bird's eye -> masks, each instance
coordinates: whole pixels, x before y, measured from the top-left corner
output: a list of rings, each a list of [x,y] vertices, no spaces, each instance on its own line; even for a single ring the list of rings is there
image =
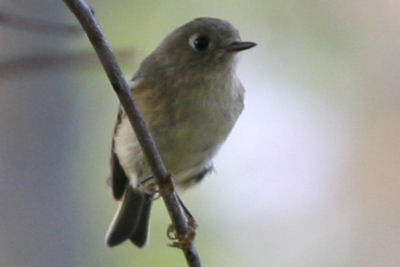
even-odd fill
[[[209,40],[208,36],[202,35],[196,35],[198,34],[194,35],[189,39],[189,43],[191,46],[191,47],[197,51],[204,51],[208,49],[210,44],[210,40]]]

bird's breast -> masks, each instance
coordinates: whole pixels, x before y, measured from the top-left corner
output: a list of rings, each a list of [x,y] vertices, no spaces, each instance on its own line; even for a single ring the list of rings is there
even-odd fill
[[[210,82],[204,79],[202,82],[183,84],[157,92],[157,99],[150,101],[139,101],[142,105],[145,112],[145,116],[163,158],[171,171],[177,173],[201,164],[207,164],[216,152],[231,130],[239,115],[243,106],[243,95],[242,88],[232,80],[221,79],[216,81]]]

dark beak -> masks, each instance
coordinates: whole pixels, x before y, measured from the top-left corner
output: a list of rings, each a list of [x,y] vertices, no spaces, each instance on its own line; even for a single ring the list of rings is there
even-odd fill
[[[249,49],[257,45],[257,44],[253,42],[249,42],[235,41],[225,47],[225,50],[229,52],[236,52],[244,50]]]

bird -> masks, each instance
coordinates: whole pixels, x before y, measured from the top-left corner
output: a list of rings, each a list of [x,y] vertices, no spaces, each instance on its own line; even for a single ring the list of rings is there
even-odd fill
[[[198,183],[213,170],[213,158],[230,133],[244,107],[244,88],[236,74],[236,55],[241,51],[254,47],[256,43],[242,41],[236,28],[228,21],[216,18],[202,17],[193,20],[179,27],[166,36],[159,45],[141,64],[138,70],[129,83],[133,95],[154,139],[156,144],[177,188],[184,190]],[[106,234],[106,245],[113,247],[128,240],[139,248],[146,247],[149,229],[149,222],[154,193],[151,189],[152,172],[126,114],[120,105],[112,139],[110,184],[114,198],[120,203]]]

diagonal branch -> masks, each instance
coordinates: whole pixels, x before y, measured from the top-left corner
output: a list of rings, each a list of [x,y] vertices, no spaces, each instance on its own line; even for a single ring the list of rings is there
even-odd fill
[[[44,34],[69,35],[76,35],[82,33],[82,29],[75,25],[69,25],[55,22],[51,22],[46,20],[29,17],[7,12],[0,10],[0,25],[1,25],[21,30]]]
[[[63,0],[66,4],[75,15],[84,29],[98,56],[109,79],[132,125],[138,140],[147,159],[158,182],[163,199],[174,227],[176,230],[178,239],[186,245],[180,247],[183,251],[187,262],[190,267],[201,267],[200,259],[196,248],[191,241],[185,243],[187,234],[191,232],[191,227],[186,217],[178,196],[174,189],[173,183],[170,175],[159,153],[154,140],[139,110],[131,92],[107,40],[103,34],[98,24],[93,15],[93,12],[89,5],[83,0]]]

